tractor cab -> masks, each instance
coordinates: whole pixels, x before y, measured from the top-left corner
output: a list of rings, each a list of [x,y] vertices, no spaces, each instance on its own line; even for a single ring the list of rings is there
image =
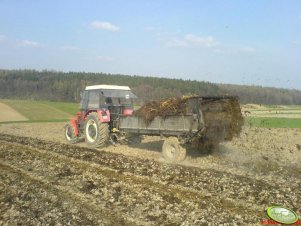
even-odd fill
[[[95,85],[91,86],[87,86],[85,90],[82,95],[82,100],[80,106],[81,111],[84,112],[95,110],[100,110],[104,111],[109,110],[111,117],[115,118],[114,115],[116,116],[121,114],[124,115],[128,115],[132,114],[133,110],[133,98],[136,98],[135,94],[132,93],[130,88],[127,86],[102,85],[101,85]]]

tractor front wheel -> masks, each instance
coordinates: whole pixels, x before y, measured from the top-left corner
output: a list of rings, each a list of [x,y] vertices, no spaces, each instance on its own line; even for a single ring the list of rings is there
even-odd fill
[[[74,144],[78,142],[79,142],[79,138],[76,136],[74,127],[73,127],[71,123],[70,122],[66,124],[65,127],[65,137],[68,143]]]
[[[100,121],[96,112],[91,112],[87,117],[85,121],[85,125],[84,129],[85,135],[85,142],[91,147],[100,147],[105,146],[108,141],[109,137],[109,130],[108,125],[107,123],[103,123]]]
[[[164,141],[162,149],[162,153],[165,160],[171,163],[177,163],[181,162],[185,159],[186,155],[186,149],[183,147],[182,147],[180,143],[176,137],[169,137]]]

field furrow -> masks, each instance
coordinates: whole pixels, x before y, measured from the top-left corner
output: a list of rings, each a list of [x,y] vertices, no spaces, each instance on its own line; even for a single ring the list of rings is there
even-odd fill
[[[300,179],[291,184],[287,183],[272,183],[273,180],[267,181],[237,175],[216,170],[165,164],[151,160],[131,157],[77,146],[73,146],[30,138],[0,134],[0,147],[1,169],[6,172],[1,176],[1,186],[2,191],[1,200],[7,200],[7,197],[11,197],[13,192],[18,192],[17,187],[29,194],[36,190],[36,202],[27,202],[29,213],[36,207],[42,212],[34,219],[40,223],[50,223],[54,216],[49,218],[39,218],[54,209],[59,213],[67,216],[62,218],[62,224],[79,220],[81,225],[84,221],[88,224],[120,225],[133,224],[143,225],[174,224],[199,224],[207,222],[233,224],[258,223],[265,215],[264,211],[269,203],[281,203],[296,209],[301,197]],[[24,202],[19,203],[14,198],[8,202],[4,201],[6,207],[1,210],[4,222],[8,222],[14,209],[21,215]],[[48,193],[61,202],[49,203],[47,208],[42,208]],[[67,204],[71,208],[64,208],[64,199]],[[86,216],[78,218],[82,215]]]

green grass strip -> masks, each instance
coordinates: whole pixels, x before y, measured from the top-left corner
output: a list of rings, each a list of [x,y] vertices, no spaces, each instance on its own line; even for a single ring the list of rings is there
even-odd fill
[[[10,121],[0,122],[0,124],[6,124],[19,123],[17,124],[26,123],[51,123],[66,122],[66,123],[69,122],[70,119],[49,119],[47,120],[35,120],[19,121]]]
[[[301,118],[259,118],[251,117],[247,117],[246,120],[246,124],[247,122],[250,126],[254,126],[268,128],[301,128]]]
[[[39,122],[40,121],[46,121],[66,119],[71,117],[74,116],[77,111],[79,111],[79,104],[73,103],[58,102],[44,101],[22,100],[2,99],[0,102],[2,102],[6,104],[23,115],[31,121]]]

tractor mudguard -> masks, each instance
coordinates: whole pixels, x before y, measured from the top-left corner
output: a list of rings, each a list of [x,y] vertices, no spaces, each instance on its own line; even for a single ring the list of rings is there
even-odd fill
[[[88,115],[92,112],[97,112],[98,117],[99,119],[102,123],[106,123],[110,122],[111,118],[110,120],[110,112],[107,108],[107,110],[98,109],[100,110],[95,111],[97,110],[94,110],[86,112],[84,119],[86,119]]]
[[[79,132],[77,124],[77,120],[75,119],[70,119],[70,122],[72,126],[74,129],[75,135],[78,136],[79,134]]]
[[[107,108],[105,111],[101,109],[97,110],[97,113],[99,118],[101,122],[110,122],[110,112]]]

